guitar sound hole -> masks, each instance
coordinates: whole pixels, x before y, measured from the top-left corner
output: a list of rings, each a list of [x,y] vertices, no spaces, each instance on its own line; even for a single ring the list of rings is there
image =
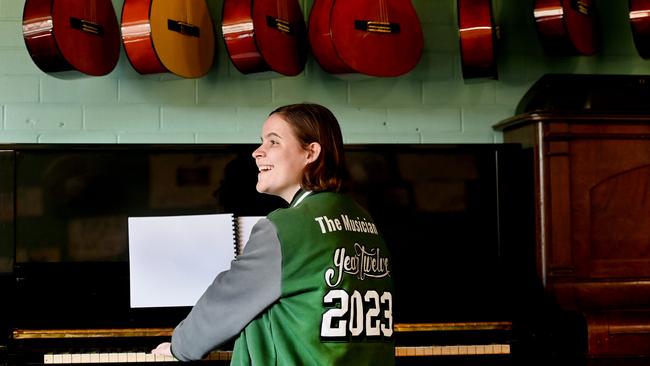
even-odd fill
[[[180,33],[184,35],[196,37],[200,37],[200,28],[197,26],[181,21],[173,20],[168,18],[168,29],[172,31]]]
[[[70,20],[70,24],[73,29],[80,30],[87,33],[96,35],[101,36],[103,35],[104,31],[103,27],[99,24],[82,19],[71,17]]]
[[[400,25],[396,23],[383,22],[377,21],[359,20],[355,20],[355,29],[368,32],[383,33],[389,33],[394,34],[400,32]]]
[[[288,21],[277,18],[270,16],[266,16],[266,22],[269,27],[277,30],[284,33],[289,34],[293,34],[292,26],[291,25]]]

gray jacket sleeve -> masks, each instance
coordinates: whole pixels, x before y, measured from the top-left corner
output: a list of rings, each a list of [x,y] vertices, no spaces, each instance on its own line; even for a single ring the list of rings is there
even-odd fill
[[[248,323],[280,297],[281,289],[281,249],[276,228],[268,219],[263,218],[253,228],[249,239],[242,254],[236,260],[232,261],[230,270],[220,273],[199,299],[188,315],[175,329],[172,336],[172,352],[178,360],[187,361],[200,359],[210,351],[221,344],[238,335]]]

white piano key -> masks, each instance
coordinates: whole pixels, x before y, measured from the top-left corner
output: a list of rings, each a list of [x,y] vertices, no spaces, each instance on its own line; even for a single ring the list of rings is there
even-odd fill
[[[127,362],[131,363],[133,362],[137,362],[137,357],[136,353],[132,352],[128,352],[130,353],[127,353]]]
[[[62,354],[54,354],[53,357],[53,362],[51,363],[57,364],[61,364],[62,362]]]
[[[87,353],[83,353],[82,355],[81,353],[81,362],[84,363],[90,363],[91,358],[91,354]]]
[[[118,362],[122,363],[126,363],[127,361],[127,353],[119,353],[118,356]]]
[[[108,356],[108,363],[118,363],[119,361],[119,354],[117,353],[109,353]]]
[[[81,363],[81,354],[72,354],[71,357],[71,363],[75,364],[76,363]]]
[[[53,364],[53,355],[51,354],[45,354],[44,357],[44,361],[43,359],[44,364]]]

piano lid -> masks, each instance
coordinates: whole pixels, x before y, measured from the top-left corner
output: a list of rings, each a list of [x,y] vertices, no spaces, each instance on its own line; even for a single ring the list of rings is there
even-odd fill
[[[534,83],[517,105],[516,114],[535,113],[584,114],[606,114],[629,115],[650,114],[650,75],[606,75],[584,74],[546,74]]]

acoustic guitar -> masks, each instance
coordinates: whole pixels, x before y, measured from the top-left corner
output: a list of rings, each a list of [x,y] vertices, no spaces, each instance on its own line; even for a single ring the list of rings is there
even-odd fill
[[[125,0],[122,10],[121,21],[122,42],[129,61],[133,68],[141,74],[148,74],[168,72],[186,78],[196,78],[207,74],[213,65],[215,54],[215,35],[212,19],[207,6],[204,0]]]
[[[650,0],[630,0],[629,5],[629,17],[635,46],[640,56],[645,59],[650,58]]]
[[[559,55],[592,55],[596,53],[599,47],[598,40],[598,28],[596,22],[594,0],[536,0],[535,4],[534,13],[537,31],[542,45],[548,53]]]
[[[89,76],[103,76],[112,71],[118,62],[120,49],[119,28],[115,12],[111,0],[27,0],[24,5],[22,30],[26,47],[33,61],[43,71],[59,78],[73,78]]]
[[[229,57],[234,66],[241,72],[245,74],[270,71],[279,73],[288,76],[294,76],[303,71],[306,61],[308,48],[305,21],[299,3],[295,0],[224,0],[223,7],[222,30]]]
[[[314,57],[324,70],[332,74],[358,73],[380,77],[393,77],[407,73],[415,67],[420,59],[423,47],[423,34],[417,14],[410,0],[315,0],[310,13],[308,34]]]
[[[497,33],[493,17],[491,0],[457,0],[460,48],[463,78],[467,79],[472,78],[488,78],[497,79],[497,74],[496,55]]]

